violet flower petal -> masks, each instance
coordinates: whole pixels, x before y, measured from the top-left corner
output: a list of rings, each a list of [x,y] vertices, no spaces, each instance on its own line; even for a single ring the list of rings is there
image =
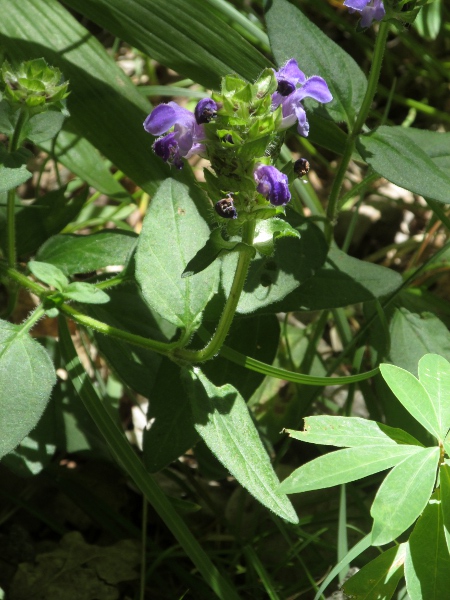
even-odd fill
[[[327,84],[323,78],[318,76],[313,76],[308,78],[304,85],[295,92],[295,96],[297,101],[301,100],[306,97],[310,97],[322,103],[326,103],[330,102],[333,98],[330,92]]]
[[[267,165],[259,164],[254,171],[254,178],[257,185],[257,191],[269,200],[270,203],[276,206],[284,205],[288,203],[291,197],[288,186],[288,180],[287,176],[279,171],[275,167]]]
[[[188,110],[171,101],[171,102],[157,106],[148,116],[144,122],[144,129],[149,133],[156,136],[160,135],[168,130],[177,123],[183,126],[192,128],[195,124],[195,116]]]
[[[371,0],[345,0],[343,5],[354,10],[358,11],[362,11],[367,5],[370,1]]]

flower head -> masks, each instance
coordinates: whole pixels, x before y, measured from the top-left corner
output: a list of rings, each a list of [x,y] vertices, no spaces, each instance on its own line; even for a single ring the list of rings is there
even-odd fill
[[[257,191],[269,200],[270,203],[276,206],[286,205],[290,201],[291,195],[288,186],[288,177],[273,166],[258,164],[253,173],[254,178],[257,185]]]
[[[301,103],[304,98],[310,97],[322,103],[330,102],[333,98],[324,79],[318,76],[314,76],[307,78],[299,68],[296,59],[290,59],[282,68],[275,72],[278,85],[277,91],[272,96],[272,105],[273,109],[277,108],[281,103],[282,109],[282,120],[280,129],[286,129],[298,121],[297,129],[300,134],[305,137],[309,134],[309,125],[306,117],[306,113]]]
[[[382,0],[345,0],[343,5],[350,9],[350,12],[361,12],[361,27],[366,28],[370,26],[373,20],[379,21],[382,20],[385,15],[384,5]]]
[[[167,104],[162,104],[156,107],[148,116],[144,122],[144,129],[149,133],[156,136],[160,136],[174,127],[174,131],[157,139],[153,145],[154,152],[165,161],[179,169],[183,167],[182,157],[188,158],[195,154],[200,154],[206,149],[202,143],[205,137],[203,126],[198,124],[193,113],[186,109],[181,107],[174,102],[170,102]]]

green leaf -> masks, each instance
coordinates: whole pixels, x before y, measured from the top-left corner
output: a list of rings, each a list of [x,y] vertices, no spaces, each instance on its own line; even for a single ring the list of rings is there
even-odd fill
[[[439,447],[430,448],[424,448],[412,456],[407,458],[393,469],[386,477],[378,491],[371,509],[371,514],[374,520],[372,532],[372,545],[378,545],[386,544],[394,540],[406,530],[418,517],[427,505],[433,490],[436,479],[436,471],[439,459]]]
[[[450,174],[439,168],[420,146],[413,142],[411,138],[406,135],[403,127],[395,127],[381,126],[371,133],[359,136],[357,143],[357,147],[361,155],[374,170],[382,176],[399,186],[418,194],[445,203],[450,203],[450,198],[448,192],[450,185]]]
[[[36,258],[40,261],[53,264],[63,271],[67,275],[82,273],[87,273],[113,265],[126,265],[136,245],[137,237],[134,233],[130,232],[111,230],[88,235],[59,235],[51,237],[39,250]]]
[[[273,303],[279,303],[283,298],[306,282],[323,263],[326,256],[326,247],[324,243],[323,235],[317,227],[310,223],[306,223],[299,228],[302,239],[291,237],[280,238],[275,246],[274,255],[269,257],[258,256],[251,262],[249,271],[239,303],[237,311],[243,315],[265,307],[271,306],[270,312],[279,312],[272,310]],[[222,283],[226,293],[230,292],[236,266],[237,255],[225,256],[222,262]]]
[[[52,154],[68,169],[98,191],[110,197],[118,200],[131,201],[131,196],[114,177],[110,171],[105,159],[91,143],[77,133],[68,129],[68,124],[66,123],[55,140],[42,143],[39,145],[46,151]]]
[[[67,100],[70,117],[65,124],[75,133],[85,138],[115,165],[146,191],[153,195],[161,181],[169,175],[169,167],[151,151],[152,138],[143,130],[142,123],[152,107],[102,46],[58,0],[26,0],[12,4],[7,0],[0,0],[0,12],[3,16],[0,23],[0,42],[5,51],[18,61],[43,56],[48,63],[59,68],[66,79],[70,80],[71,93]],[[186,180],[191,180],[189,170],[180,175]],[[151,19],[143,26],[148,35],[147,26]],[[121,140],[112,144],[111,140]]]
[[[14,113],[10,104],[5,100],[0,100],[0,132],[10,137],[14,132],[15,125],[17,118],[17,113]]]
[[[109,302],[109,295],[100,289],[91,284],[83,282],[72,282],[64,290],[64,297],[79,302],[87,304],[103,304]]]
[[[262,443],[244,400],[234,387],[228,384],[217,388],[197,369],[186,373],[186,382],[196,429],[207,445],[241,485],[249,491],[259,502],[284,519],[292,523],[298,523],[298,518],[287,496],[278,490],[279,482],[271,464],[269,457]]]
[[[60,111],[49,110],[32,116],[26,123],[22,131],[22,138],[27,139],[36,144],[39,144],[47,140],[53,139],[57,135],[61,128],[65,119],[65,117]]]
[[[141,286],[145,301],[164,318],[175,325],[191,332],[200,324],[202,311],[212,296],[217,292],[220,266],[215,262],[201,273],[192,278],[182,279],[181,275],[189,261],[206,242],[209,237],[209,228],[197,209],[187,187],[172,179],[167,179],[153,198],[144,221],[136,252],[136,277]]]
[[[404,308],[396,309],[390,323],[391,348],[389,355],[393,364],[404,369],[417,376],[417,370],[419,361],[425,354],[433,352],[438,348],[440,354],[450,360],[450,333],[444,323],[434,315],[430,313],[417,314],[410,312]]]
[[[156,472],[164,468],[194,446],[200,437],[195,428],[188,395],[184,389],[180,375],[180,367],[168,359],[163,357],[162,363],[159,369],[151,395],[147,417],[148,425],[143,434],[143,457],[146,468],[152,473]]]
[[[430,157],[437,167],[444,171],[448,174],[450,171],[450,133],[431,131],[409,127],[407,128],[402,128],[405,135],[418,146]]]
[[[427,4],[421,8],[414,22],[414,26],[420,35],[427,40],[435,40],[439,33],[442,23],[441,12],[442,8],[441,4],[441,0],[433,0],[431,3]]]
[[[356,417],[324,416],[313,416],[304,419],[304,431],[285,430],[291,437],[305,442],[342,447],[376,446],[385,444],[389,446],[398,444],[421,445],[418,441],[403,430],[395,428],[373,421]]]
[[[255,80],[264,68],[270,65],[269,61],[233,28],[220,18],[210,4],[201,0],[171,0],[170,4],[163,0],[128,0],[124,11],[123,0],[69,0],[67,4],[113,34],[159,62],[171,68],[185,77],[189,77],[210,89],[219,89],[220,77],[234,72],[250,81]]]
[[[344,121],[350,126],[354,121],[364,96],[367,84],[366,79],[362,71],[355,61],[338,45],[334,42],[313,23],[295,6],[291,4],[286,0],[272,0],[266,13],[266,19],[271,47],[276,60],[280,66],[290,58],[295,58],[300,68],[306,76],[319,75],[325,79],[333,96],[333,101],[322,108],[321,112],[327,113],[335,121],[340,122]]]
[[[188,263],[182,275],[183,278],[192,276],[204,270],[218,258],[221,256],[235,252],[250,252],[254,257],[255,251],[251,246],[239,241],[227,241],[223,239],[221,229],[215,228],[211,233],[205,244]]]
[[[403,574],[403,569],[407,548],[407,544],[401,544],[387,550],[367,564],[348,580],[344,583],[343,587],[344,593],[353,599],[351,600],[390,600],[392,597]]]
[[[288,494],[321,489],[356,480],[387,469],[399,463],[409,456],[422,450],[419,446],[399,445],[384,445],[349,448],[328,453],[313,460],[294,471],[281,485],[281,490]]]
[[[314,274],[281,300],[276,300],[270,307],[271,312],[286,312],[294,310],[321,310],[342,307],[386,296],[395,291],[403,282],[400,274],[384,267],[356,259],[349,256],[337,249],[330,249],[325,265],[314,268]],[[302,262],[294,255],[287,256],[285,252],[280,258],[286,258],[285,262],[279,261],[279,269],[286,269],[288,276],[295,279],[294,274]],[[310,265],[314,259],[310,254],[315,248],[311,245],[306,245],[306,237],[302,232],[302,240],[294,241],[299,244],[305,242],[306,247],[301,255],[301,259],[305,258]],[[253,299],[253,303],[247,302],[242,308],[249,306],[265,307],[267,293],[266,289],[266,296],[259,296]],[[258,287],[253,293],[261,295],[264,288]],[[291,240],[281,240],[278,246],[284,243],[293,242]],[[244,312],[239,303],[238,312]],[[275,260],[278,255],[276,247]],[[279,281],[275,279],[275,286]]]
[[[277,218],[274,218],[261,221],[257,224],[255,233],[254,246],[259,253],[266,256],[270,256],[274,253],[275,241],[280,238],[285,237],[292,237],[300,239],[301,236],[298,230],[293,227],[286,221]]]
[[[0,194],[14,188],[15,188],[31,178],[32,174],[26,167],[26,163],[30,157],[28,150],[21,149],[11,154],[10,155],[3,146],[0,146]]]
[[[1,425],[0,446],[0,457],[12,451],[21,441],[37,424],[47,404],[51,391],[56,379],[54,368],[46,351],[40,344],[31,338],[27,332],[20,327],[4,321],[0,321],[0,421]]]
[[[410,537],[405,562],[405,576],[408,593],[410,600],[441,600],[447,597],[450,586],[450,557],[445,538],[443,524],[441,505],[437,494],[434,494],[417,523]]]
[[[54,265],[43,262],[35,261],[31,261],[27,264],[30,270],[36,278],[45,283],[56,288],[58,290],[62,291],[69,283],[68,279],[60,269]]]
[[[398,399],[413,417],[420,423],[436,438],[440,440],[439,425],[439,420],[436,408],[425,388],[419,380],[407,371],[393,365],[385,364],[380,364],[380,371],[384,379],[392,391]]]
[[[426,390],[431,400],[434,405],[437,417],[440,439],[444,440],[450,428],[450,364],[446,359],[439,355],[435,354],[428,354],[423,356],[419,363],[419,380]]]
[[[450,468],[448,464],[442,463],[440,466],[440,493],[444,532],[448,548],[450,552]]]

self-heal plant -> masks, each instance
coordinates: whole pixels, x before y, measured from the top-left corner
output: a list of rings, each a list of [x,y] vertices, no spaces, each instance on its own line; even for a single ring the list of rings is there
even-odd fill
[[[381,21],[384,17],[386,13],[383,2],[383,0],[345,0],[343,5],[350,9],[349,12],[357,12],[361,13],[360,27],[365,28],[370,26],[374,20],[377,21]]]

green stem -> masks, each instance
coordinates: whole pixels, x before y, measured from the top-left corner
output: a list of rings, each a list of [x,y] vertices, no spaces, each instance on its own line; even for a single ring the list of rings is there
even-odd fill
[[[327,231],[328,242],[331,243],[334,223],[337,215],[337,206],[339,196],[347,169],[355,146],[355,142],[367,118],[377,89],[381,68],[389,27],[387,23],[381,21],[376,41],[371,68],[369,73],[367,89],[354,125],[347,138],[346,144],[340,164],[337,170],[330,195],[327,211],[327,216],[329,220],[329,225]]]
[[[105,439],[113,456],[140,490],[170,530],[210,587],[221,600],[239,600],[239,596],[228,580],[221,574],[192,534],[180,516],[144,466],[113,419],[93,386],[78,357],[65,319],[60,316],[59,327],[61,349],[71,381],[94,422]]]
[[[227,336],[235,314],[236,310],[244,285],[248,270],[253,254],[248,250],[243,250],[239,254],[236,270],[229,296],[227,300],[217,328],[213,336],[207,345],[201,350],[197,351],[181,348],[177,349],[173,354],[176,358],[194,363],[208,360],[216,355],[220,350]],[[255,221],[247,221],[244,226],[242,241],[249,246],[252,246],[255,229]]]
[[[25,333],[29,332],[38,321],[44,316],[45,312],[43,305],[39,304],[34,310],[28,317],[20,326],[20,332]]]
[[[10,267],[14,267],[16,263],[16,241],[15,218],[15,207],[16,191],[15,188],[9,190],[7,196],[7,253],[8,263]],[[8,152],[12,154],[19,148],[21,139],[21,132],[28,118],[28,113],[26,109],[22,108],[19,115],[13,134],[10,140]]]

